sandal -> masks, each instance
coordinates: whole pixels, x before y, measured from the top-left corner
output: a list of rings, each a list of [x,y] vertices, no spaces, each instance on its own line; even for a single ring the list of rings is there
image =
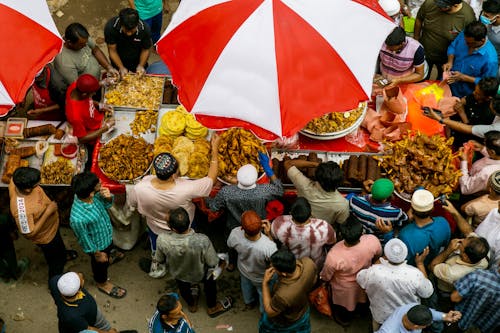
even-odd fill
[[[117,286],[113,286],[111,290],[108,293],[107,291],[103,289],[98,287],[98,290],[107,295],[113,298],[120,299],[125,297],[127,293],[126,289]],[[120,291],[123,291],[123,294],[120,294]]]
[[[125,254],[124,253],[119,251],[116,249],[112,249],[109,254],[109,265],[111,265],[118,262],[124,258],[125,256]]]
[[[207,310],[207,314],[212,318],[214,318],[228,311],[232,308],[233,303],[233,299],[229,296],[227,296],[222,299],[218,301],[217,305],[213,308]],[[211,312],[211,309],[213,309],[213,312]]]
[[[70,261],[74,260],[78,258],[78,253],[74,250],[66,250],[66,261]]]

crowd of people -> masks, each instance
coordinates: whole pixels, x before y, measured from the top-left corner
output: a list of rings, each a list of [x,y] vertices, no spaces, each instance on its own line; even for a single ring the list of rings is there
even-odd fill
[[[456,100],[451,117],[445,116],[439,110],[431,109],[425,114],[446,126],[461,154],[460,200],[437,202],[433,194],[424,188],[415,189],[409,204],[394,199],[394,183],[388,178],[365,180],[362,193],[345,195],[338,190],[344,179],[342,168],[335,162],[315,162],[297,159],[285,161],[284,168],[297,193],[295,201],[285,196],[283,183],[274,173],[267,155],[259,153],[260,163],[270,183],[258,183],[258,170],[251,164],[242,166],[237,172],[237,184],[225,186],[211,196],[218,174],[219,135],[212,134],[210,168],[206,177],[195,180],[180,178],[178,161],[169,153],[161,153],[153,159],[154,175],[146,176],[126,192],[127,206],[139,213],[146,221],[151,254],[146,270],[150,278],[174,278],[178,291],[161,295],[148,327],[150,333],[193,332],[196,326],[183,310],[182,299],[191,313],[197,313],[202,284],[208,316],[214,318],[230,310],[235,302],[230,295],[218,296],[217,280],[224,270],[239,272],[242,298],[247,309],[258,307],[260,315],[258,327],[249,330],[263,332],[311,332],[309,294],[316,287],[327,286],[334,320],[344,327],[349,326],[357,314],[372,316],[372,332],[443,332],[445,323],[463,331],[476,330],[485,333],[500,332],[500,147],[500,106],[498,61],[500,53],[500,1],[424,0],[381,0],[380,4],[398,26],[390,33],[380,51],[378,71],[373,81],[387,89],[428,79],[435,65],[438,80],[448,83]],[[108,21],[104,28],[109,60],[80,23],[73,23],[66,27],[62,52],[38,74],[33,86],[34,107],[26,113],[33,119],[67,119],[76,138],[91,152],[97,139],[115,124],[109,108],[98,102],[101,86],[132,71],[142,76],[147,70],[151,46],[159,39],[164,1],[129,0],[130,6]],[[65,263],[78,257],[76,251],[67,249],[59,231],[59,215],[57,203],[49,199],[40,185],[40,171],[30,166],[16,169],[9,187],[10,215],[0,215],[0,274],[4,280],[18,279],[29,266],[28,259],[17,260],[11,235],[17,231],[40,248],[47,262],[50,293],[56,305],[59,332],[118,332],[106,319],[92,296],[84,287],[84,276],[78,272],[65,272]],[[73,178],[71,186],[74,196],[69,223],[83,252],[89,256],[93,280],[99,291],[110,297],[124,299],[128,291],[108,279],[108,266],[124,258],[124,253],[113,245],[113,229],[108,211],[115,197],[88,169]],[[207,212],[220,212],[225,225],[223,248],[215,248],[211,239],[200,231]],[[408,31],[404,17],[415,17],[414,32]],[[315,167],[314,177],[302,170]],[[203,198],[196,206],[194,198]],[[101,69],[107,73],[102,81]]]

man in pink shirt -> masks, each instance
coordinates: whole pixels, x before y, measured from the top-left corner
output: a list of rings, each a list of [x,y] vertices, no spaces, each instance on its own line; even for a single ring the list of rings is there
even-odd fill
[[[169,211],[181,207],[187,211],[191,224],[195,216],[195,206],[192,202],[193,198],[203,197],[208,196],[216,180],[218,171],[218,147],[220,140],[219,135],[213,134],[211,142],[211,159],[209,171],[207,176],[201,179],[193,180],[178,178],[178,164],[175,158],[169,153],[162,153],[156,156],[153,161],[153,165],[156,175],[150,175],[145,177],[137,184],[134,187],[127,190],[127,202],[131,208],[136,208],[140,214],[146,217],[153,258],[156,250],[156,240],[159,234],[169,231],[168,220]],[[160,278],[166,274],[165,267],[161,266],[153,261],[151,265],[150,276],[156,278]]]
[[[323,268],[320,274],[321,280],[330,283],[332,294],[332,299],[334,306],[334,318],[340,325],[345,326],[349,325],[352,314],[356,307],[357,303],[367,303],[367,298],[366,294],[356,281],[356,276],[358,272],[371,266],[378,258],[382,253],[382,248],[380,242],[376,236],[372,235],[363,235],[363,227],[359,220],[351,215],[348,219],[345,224],[340,225],[340,233],[344,240],[335,244],[333,248],[329,251]]]
[[[500,131],[490,131],[485,134],[485,144],[481,146],[478,142],[474,142],[474,150],[479,151],[485,156],[474,163],[469,171],[467,162],[470,158],[469,154],[474,153],[463,151],[461,158],[461,167],[462,175],[460,178],[460,189],[462,194],[469,195],[488,190],[487,189],[488,179],[492,173],[500,169]]]

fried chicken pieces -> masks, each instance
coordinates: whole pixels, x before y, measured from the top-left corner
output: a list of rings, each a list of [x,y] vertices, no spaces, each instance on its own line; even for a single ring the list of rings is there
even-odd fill
[[[106,176],[111,179],[117,181],[130,181],[142,176],[149,168],[153,159],[153,145],[146,142],[142,137],[136,138],[132,136],[122,134],[109,142],[101,148],[98,162],[101,169]]]
[[[163,91],[164,79],[159,77],[149,76],[148,75],[140,77],[134,74],[127,74],[121,81],[107,91],[105,95],[105,99],[106,103],[111,105],[152,109],[159,109]]]
[[[222,179],[227,180],[235,177],[239,168],[244,165],[251,164],[259,171],[259,175],[263,170],[259,162],[258,155],[259,151],[266,153],[266,150],[258,138],[251,132],[245,129],[239,128],[231,128],[220,135],[221,140],[219,148],[219,156],[218,160],[219,170],[218,174]]]
[[[41,184],[71,184],[72,177],[75,173],[75,169],[71,161],[63,157],[59,157],[56,161],[42,166],[40,171],[41,173]]]
[[[366,106],[366,103],[360,103],[356,109],[351,110],[347,112],[335,112],[327,114],[317,118],[315,118],[308,123],[305,128],[307,130],[319,134],[332,133],[340,131],[348,128],[354,124],[358,118],[362,115],[364,110]]]
[[[389,178],[394,182],[395,189],[400,193],[412,194],[417,186],[422,186],[431,192],[436,197],[442,194],[450,194],[457,185],[461,173],[457,168],[453,160],[457,157],[459,153],[453,154],[451,147],[454,138],[447,139],[439,135],[435,135],[430,137],[424,134],[418,132],[413,135],[405,135],[400,141],[394,142],[385,142],[385,150],[386,155],[378,157],[382,166],[387,173]]]

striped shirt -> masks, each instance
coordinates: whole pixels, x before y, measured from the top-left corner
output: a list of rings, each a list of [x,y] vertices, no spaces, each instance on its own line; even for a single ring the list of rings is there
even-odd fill
[[[390,221],[393,227],[401,227],[408,219],[408,217],[402,209],[392,206],[390,202],[378,203],[371,203],[369,194],[364,196],[353,196],[350,200],[350,205],[351,211],[361,222],[366,233],[376,235],[383,244],[384,242],[383,232],[382,234],[376,226],[375,222],[379,218],[385,221]]]
[[[415,72],[415,67],[424,65],[425,57],[424,49],[420,43],[411,37],[406,37],[406,44],[399,54],[388,49],[386,44],[384,43],[379,53],[380,61],[380,69],[383,76],[389,78],[397,78],[409,75]]]
[[[85,253],[94,253],[106,249],[112,242],[112,225],[108,214],[107,209],[111,207],[112,203],[103,198],[99,193],[96,193],[93,198],[93,203],[88,203],[84,202],[75,196],[70,215],[70,225],[74,232],[82,248]]]
[[[458,324],[459,328],[464,331],[472,327],[476,327],[483,333],[497,332],[500,327],[500,274],[498,271],[498,265],[493,269],[488,271],[479,269],[467,275],[459,280],[454,284],[457,291],[463,299],[457,304],[456,309],[462,313],[462,317]]]

